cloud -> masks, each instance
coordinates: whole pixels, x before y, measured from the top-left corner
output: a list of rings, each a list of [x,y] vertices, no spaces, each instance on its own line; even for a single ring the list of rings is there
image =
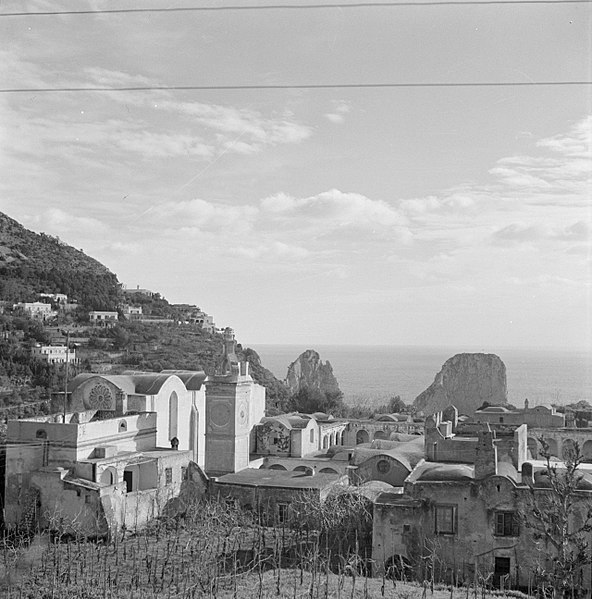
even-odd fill
[[[351,108],[347,102],[343,101],[333,101],[334,106],[332,111],[324,115],[329,121],[335,124],[341,124],[345,122],[345,115],[350,112]]]
[[[590,161],[590,150],[592,146],[592,115],[588,115],[587,117],[574,124],[570,129],[567,134],[561,134],[543,139],[537,142],[538,147],[549,149],[560,154],[573,158],[581,158]]]
[[[529,156],[521,155],[502,158],[489,172],[497,178],[498,184],[503,186],[502,191],[506,193],[514,191],[528,201],[555,203],[561,201],[568,203],[580,203],[583,195],[588,194],[592,184],[592,157],[590,153],[592,146],[592,114],[572,125],[567,133],[542,139],[537,142],[535,147],[546,152],[546,156]]]
[[[293,226],[300,226],[304,224],[315,228],[319,225],[326,229],[332,229],[348,227],[359,228],[386,228],[405,225],[407,220],[398,210],[384,201],[371,199],[360,194],[343,192],[335,188],[316,195],[303,198],[295,198],[285,194],[278,194],[261,200],[260,205],[263,211],[280,220],[291,222]]]
[[[578,221],[567,227],[554,227],[550,224],[538,225],[530,225],[513,223],[502,228],[493,233],[494,238],[500,240],[506,240],[520,242],[526,242],[546,239],[547,240],[574,242],[591,240],[591,228],[590,224],[584,221]]]
[[[5,160],[18,162],[22,153],[38,158],[59,155],[82,167],[100,167],[113,161],[132,161],[139,155],[146,160],[183,157],[206,161],[219,154],[254,154],[275,146],[302,143],[314,133],[311,127],[301,123],[288,111],[266,115],[254,109],[213,103],[178,101],[174,93],[164,90],[141,92],[130,91],[68,94],[44,96],[43,102],[18,102],[16,98],[3,98],[0,104],[0,136]],[[114,87],[159,86],[162,82],[146,76],[92,66],[84,68],[76,78],[66,71],[57,72],[26,60],[20,56],[17,48],[0,51],[0,74],[8,87],[49,87],[53,86],[80,87]]]

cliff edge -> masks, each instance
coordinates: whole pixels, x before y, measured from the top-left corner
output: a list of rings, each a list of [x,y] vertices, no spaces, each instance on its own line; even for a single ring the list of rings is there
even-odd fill
[[[486,401],[492,404],[505,404],[507,400],[507,392],[506,369],[502,360],[496,354],[470,353],[462,353],[449,358],[436,375],[433,383],[415,399],[414,404],[417,410],[429,414],[439,411],[452,404],[456,406],[460,413],[471,414]]]
[[[323,363],[318,352],[311,350],[306,350],[293,362],[289,365],[285,383],[292,395],[297,394],[302,388],[316,389],[326,394],[341,394],[337,380],[334,375],[332,367],[329,361]]]

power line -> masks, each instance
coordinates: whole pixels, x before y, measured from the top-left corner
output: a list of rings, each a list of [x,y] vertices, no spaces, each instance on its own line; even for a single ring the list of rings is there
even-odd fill
[[[8,88],[0,88],[0,93],[56,93],[63,92],[67,93],[90,92],[130,92],[153,91],[186,91],[279,90],[306,89],[370,89],[393,88],[442,88],[475,87],[531,87],[554,86],[583,86],[592,85],[592,80],[574,80],[570,81],[537,81],[515,82],[405,82],[356,83],[314,84],[280,84],[226,85],[176,85],[144,86],[106,87],[101,86],[83,87]]]
[[[405,1],[401,2],[361,2],[348,4],[344,3],[265,5],[238,5],[216,6],[184,7],[140,8],[103,9],[91,10],[40,11],[0,13],[0,17],[45,16],[75,15],[112,14],[152,13],[199,12],[244,11],[279,10],[309,10],[332,9],[385,8],[420,7],[427,6],[500,5],[538,5],[569,4],[590,4],[591,0],[445,0],[440,1],[420,0],[416,2]]]

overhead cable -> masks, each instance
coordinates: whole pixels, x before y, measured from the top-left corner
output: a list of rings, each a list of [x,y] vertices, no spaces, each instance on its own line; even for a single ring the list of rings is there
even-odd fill
[[[47,16],[109,14],[158,13],[193,12],[249,11],[274,10],[301,10],[379,8],[428,7],[440,6],[495,5],[543,5],[576,4],[590,4],[592,0],[448,0],[436,1],[426,0],[395,2],[362,2],[350,3],[292,4],[204,6],[171,7],[151,8],[128,8],[85,10],[71,10],[15,12],[0,13],[0,17]]]
[[[548,81],[496,82],[492,81],[484,82],[402,82],[311,84],[248,84],[226,85],[168,85],[112,87],[96,86],[17,88],[0,88],[0,93],[52,93],[63,92],[67,93],[88,92],[131,92],[154,91],[197,91],[272,90],[313,89],[366,89],[397,88],[448,88],[471,87],[531,87],[554,86],[583,86],[592,85],[592,80],[572,80],[570,81]]]

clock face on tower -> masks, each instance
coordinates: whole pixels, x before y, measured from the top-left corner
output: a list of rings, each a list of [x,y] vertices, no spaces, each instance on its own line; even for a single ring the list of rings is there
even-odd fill
[[[238,412],[237,419],[239,426],[243,427],[247,425],[248,419],[248,409],[246,404],[244,401],[239,404],[238,408]]]
[[[222,427],[227,426],[230,421],[231,415],[231,411],[230,407],[228,403],[219,403],[212,406],[210,414],[211,422],[214,426],[218,427]]]

